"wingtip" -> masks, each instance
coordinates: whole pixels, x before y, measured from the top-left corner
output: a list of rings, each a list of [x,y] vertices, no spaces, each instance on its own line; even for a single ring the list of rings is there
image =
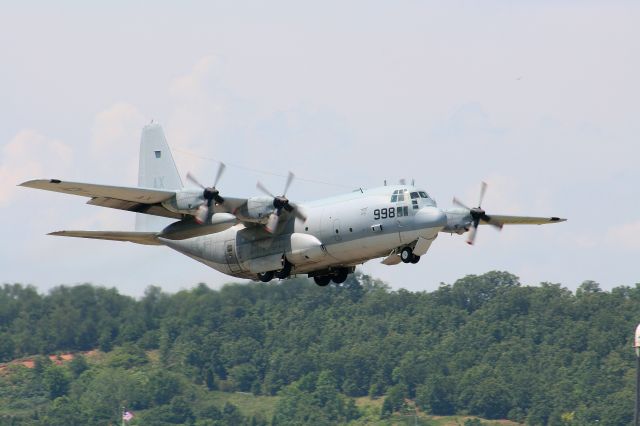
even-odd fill
[[[21,183],[16,186],[31,187],[36,187],[37,184],[40,184],[44,182],[58,184],[62,182],[61,180],[57,179],[33,179]]]

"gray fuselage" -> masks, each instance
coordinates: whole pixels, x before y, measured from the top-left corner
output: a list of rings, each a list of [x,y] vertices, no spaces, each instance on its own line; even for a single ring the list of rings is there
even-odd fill
[[[182,240],[159,239],[167,246],[226,274],[241,278],[255,279],[258,273],[280,268],[285,257],[292,265],[292,274],[302,274],[339,267],[351,267],[369,260],[389,255],[400,247],[413,245],[421,238],[432,241],[447,224],[447,216],[426,193],[411,186],[401,185],[381,187],[369,190],[359,190],[338,196],[300,204],[307,218],[304,222],[290,215],[280,225],[278,231],[273,235],[265,231],[261,224],[238,224],[218,233]]]

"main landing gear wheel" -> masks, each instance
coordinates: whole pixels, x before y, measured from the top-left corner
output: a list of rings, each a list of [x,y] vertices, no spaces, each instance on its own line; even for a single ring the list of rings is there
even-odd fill
[[[258,279],[262,282],[268,282],[272,280],[274,276],[274,272],[272,271],[268,271],[263,273],[258,273]]]
[[[331,280],[331,278],[330,277],[325,275],[326,276],[315,276],[314,279],[315,283],[319,286],[327,286]]]
[[[292,266],[292,264],[286,259],[284,259],[284,263],[283,268],[275,273],[275,276],[280,279],[284,279],[289,277],[291,272]]]
[[[340,268],[333,273],[331,279],[334,283],[338,284],[342,284],[347,278],[348,274],[348,272],[346,268]]]
[[[410,263],[412,260],[414,256],[413,255],[412,249],[409,247],[405,247],[401,250],[400,257],[402,262],[405,263]]]
[[[411,263],[414,264],[418,263],[420,259],[420,256],[414,255],[413,256],[412,260],[411,258]]]

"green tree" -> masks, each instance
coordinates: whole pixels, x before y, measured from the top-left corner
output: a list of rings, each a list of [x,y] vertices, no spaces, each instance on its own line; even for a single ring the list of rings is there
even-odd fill
[[[72,374],[74,378],[78,377],[85,371],[89,368],[85,357],[81,354],[77,353],[69,363],[68,367]]]
[[[43,383],[49,394],[50,399],[54,399],[66,395],[69,389],[71,380],[67,372],[67,370],[62,367],[51,365],[44,371],[43,378]]]

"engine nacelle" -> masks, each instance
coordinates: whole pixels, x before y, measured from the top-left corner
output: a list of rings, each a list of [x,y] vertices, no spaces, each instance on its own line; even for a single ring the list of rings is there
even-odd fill
[[[192,190],[183,190],[176,193],[175,197],[163,202],[163,206],[171,211],[179,213],[188,214],[193,211],[194,211],[205,201],[202,195],[202,190],[196,189]]]
[[[273,198],[269,197],[257,196],[259,197],[252,197],[248,199],[246,204],[242,208],[235,212],[236,215],[246,221],[261,223],[266,223],[269,217],[274,210]]]
[[[449,209],[444,211],[447,217],[447,222],[441,232],[453,233],[460,234],[460,235],[468,231],[470,226],[471,226],[472,220],[468,210],[464,209]]]
[[[319,239],[312,235],[300,233],[292,233],[290,239],[291,250],[286,253],[286,257],[293,265],[311,262],[316,262],[326,255],[326,251],[323,245]]]

